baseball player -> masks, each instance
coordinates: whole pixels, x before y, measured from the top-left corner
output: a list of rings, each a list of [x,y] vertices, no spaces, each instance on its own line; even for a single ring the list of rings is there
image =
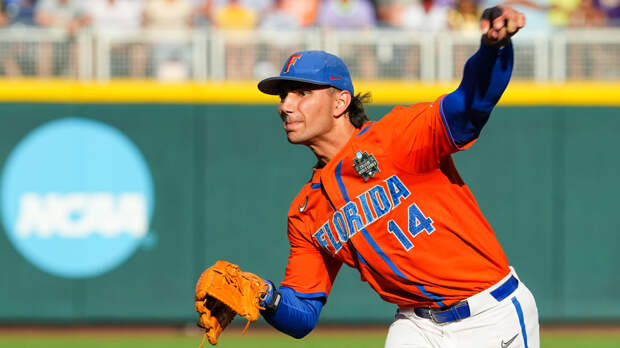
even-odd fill
[[[473,196],[457,172],[450,154],[472,146],[510,80],[513,62],[513,48],[509,38],[525,25],[525,16],[507,7],[496,7],[485,11],[481,20],[482,36],[480,48],[466,63],[462,82],[456,90],[433,101],[394,109],[377,122],[369,122],[362,105],[363,96],[355,93],[348,69],[338,57],[321,51],[305,51],[292,54],[285,63],[280,75],[262,80],[258,85],[259,91],[281,97],[278,111],[289,142],[308,146],[318,158],[311,179],[292,202],[288,214],[288,234],[290,253],[284,279],[278,289],[270,281],[260,303],[262,316],[278,330],[297,338],[307,335],[314,327],[340,268],[344,264],[357,269],[363,279],[385,300],[399,307],[388,332],[384,347],[491,347],[496,348],[539,347],[538,311],[533,296],[511,267],[490,226],[482,214]],[[204,297],[201,293],[197,298],[199,308]]]

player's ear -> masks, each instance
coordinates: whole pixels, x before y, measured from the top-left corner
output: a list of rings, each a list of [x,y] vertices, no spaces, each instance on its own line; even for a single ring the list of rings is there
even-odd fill
[[[349,91],[343,90],[336,90],[335,94],[334,103],[334,117],[338,118],[339,117],[345,114],[351,102],[352,97]]]

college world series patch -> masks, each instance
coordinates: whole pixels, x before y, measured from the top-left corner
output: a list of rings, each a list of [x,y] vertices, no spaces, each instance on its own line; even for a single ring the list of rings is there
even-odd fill
[[[354,168],[359,176],[363,177],[365,182],[375,174],[380,172],[378,167],[378,163],[372,154],[367,153],[358,151],[356,154],[356,158],[354,158]]]

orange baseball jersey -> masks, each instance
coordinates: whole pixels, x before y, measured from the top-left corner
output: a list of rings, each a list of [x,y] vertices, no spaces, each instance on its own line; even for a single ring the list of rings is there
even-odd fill
[[[403,308],[423,306],[440,307],[450,305],[490,287],[510,272],[507,259],[490,226],[482,214],[472,194],[460,177],[450,155],[471,145],[458,146],[453,140],[441,114],[442,96],[433,103],[422,103],[407,107],[396,107],[380,121],[367,123],[357,131],[339,153],[322,168],[314,170],[312,178],[293,201],[288,212],[288,233],[290,252],[285,278],[281,284],[309,297],[328,296],[337,273],[343,263],[359,270],[361,277],[385,300]]]

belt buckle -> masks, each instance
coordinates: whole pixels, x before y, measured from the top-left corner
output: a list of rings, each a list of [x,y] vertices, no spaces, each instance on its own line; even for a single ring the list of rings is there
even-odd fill
[[[430,319],[437,324],[444,324],[448,322],[455,321],[459,321],[463,319],[460,314],[458,310],[459,308],[464,306],[468,306],[467,300],[463,300],[448,307],[443,309],[429,308]],[[443,321],[439,321],[434,313],[445,312],[447,311],[452,311],[454,314],[454,320]]]
[[[439,324],[443,324],[443,322],[441,322],[435,317],[435,313],[437,312],[441,312],[442,311],[434,308],[430,308],[429,306],[429,312],[430,318],[434,323]]]

